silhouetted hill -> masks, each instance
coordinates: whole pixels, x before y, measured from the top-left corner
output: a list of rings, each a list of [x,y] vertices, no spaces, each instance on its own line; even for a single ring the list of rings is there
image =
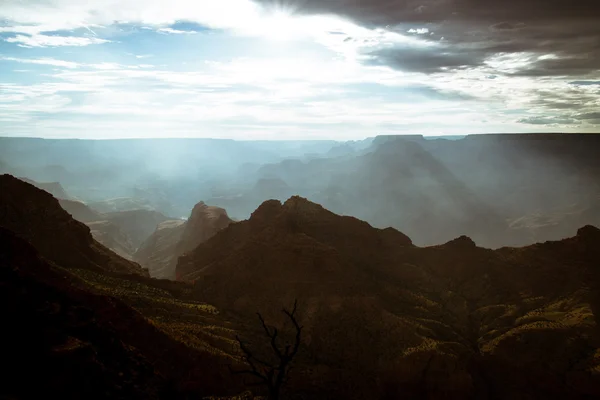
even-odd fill
[[[57,199],[47,192],[9,175],[1,175],[0,180],[0,225],[21,235],[32,243],[45,258],[68,268],[88,269],[96,271],[109,271],[147,275],[147,271],[142,269],[138,264],[122,259],[93,239],[89,228],[84,224],[73,219],[70,214],[61,207]]]
[[[228,216],[224,209],[216,207],[208,206],[202,201],[194,206],[188,221],[168,221],[159,225],[156,230],[140,248],[135,254],[134,259],[150,271],[151,277],[174,279],[177,260],[179,256],[193,249],[233,222]]]
[[[585,399],[600,395],[600,380],[594,373],[600,366],[597,355],[599,334],[597,314],[600,310],[600,230],[590,226],[580,229],[574,238],[521,248],[483,249],[465,235],[440,246],[420,248],[413,245],[408,237],[393,229],[378,230],[355,218],[339,216],[301,197],[292,197],[284,203],[268,200],[254,212],[249,220],[232,224],[178,260],[177,273],[183,281],[195,281],[196,294],[202,300],[243,315],[257,310],[274,319],[282,305],[300,298],[305,330],[305,355],[299,363],[294,389],[314,398],[324,398],[324,387],[330,388],[329,398],[393,398],[463,399],[562,398]]]

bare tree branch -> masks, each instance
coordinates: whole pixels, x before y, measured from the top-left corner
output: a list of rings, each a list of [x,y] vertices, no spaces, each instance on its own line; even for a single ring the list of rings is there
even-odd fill
[[[236,339],[243,354],[242,359],[249,365],[250,369],[235,371],[230,368],[231,374],[244,374],[252,376],[259,379],[259,382],[254,382],[250,384],[267,386],[269,393],[268,400],[278,400],[281,388],[289,379],[289,373],[291,369],[291,363],[299,348],[301,340],[301,333],[303,328],[296,319],[297,303],[295,299],[293,308],[291,312],[284,308],[282,311],[291,321],[296,331],[294,344],[286,344],[283,350],[277,345],[278,333],[277,327],[269,327],[260,313],[257,314],[263,329],[266,335],[270,340],[270,344],[273,351],[279,360],[277,366],[255,356],[245,343],[236,335]],[[260,364],[260,369],[256,364]]]

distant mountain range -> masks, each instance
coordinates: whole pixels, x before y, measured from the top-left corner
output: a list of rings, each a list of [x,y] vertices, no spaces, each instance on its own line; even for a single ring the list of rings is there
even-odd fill
[[[154,210],[175,219],[185,218],[198,201],[226,209],[230,217],[237,220],[246,219],[264,200],[275,199],[282,201],[294,195],[301,195],[337,213],[358,217],[381,229],[390,226],[407,233],[418,245],[436,245],[461,235],[468,235],[479,245],[492,248],[530,244],[539,239],[561,239],[575,234],[575,227],[558,213],[569,208],[587,209],[586,214],[597,220],[600,188],[597,177],[600,172],[600,135],[515,134],[511,135],[473,135],[460,138],[425,138],[421,136],[381,136],[361,141],[340,142],[324,141],[240,142],[227,140],[181,139],[102,141],[0,138],[0,167],[6,172],[41,182],[59,182],[68,196],[78,199],[100,213],[140,210]],[[520,223],[546,217],[558,222],[543,234],[536,227],[540,224]],[[133,252],[140,245],[133,239]],[[436,229],[428,228],[434,222]]]

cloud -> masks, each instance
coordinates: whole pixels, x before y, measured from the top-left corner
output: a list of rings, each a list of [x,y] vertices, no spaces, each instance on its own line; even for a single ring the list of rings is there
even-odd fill
[[[260,12],[259,6],[248,0],[222,0],[218,1],[194,0],[170,0],[166,2],[162,0],[32,0],[25,1],[16,0],[4,0],[0,9],[0,18],[15,26],[53,26],[49,31],[74,29],[89,26],[107,26],[117,23],[126,23],[157,27],[171,25],[179,21],[188,21],[197,23],[205,26],[224,29],[242,27],[250,23],[254,23]]]
[[[410,26],[409,33],[417,33],[416,25],[424,26],[435,34],[427,36],[439,42],[442,38],[447,48],[440,54],[421,54],[411,48],[401,47],[385,49],[378,61],[383,63],[388,61],[393,68],[405,67],[412,71],[422,63],[425,68],[423,72],[439,72],[441,67],[447,67],[451,71],[457,67],[481,65],[482,59],[507,54],[531,53],[537,56],[555,55],[556,59],[536,61],[519,73],[528,76],[579,76],[597,72],[600,64],[600,2],[596,0],[581,0],[574,3],[561,0],[517,0],[495,1],[469,0],[372,0],[368,2],[357,0],[256,0],[266,7],[288,8],[297,14],[331,14],[350,19],[360,26],[372,29],[379,28],[395,31],[406,30],[403,26]]]
[[[102,128],[166,129],[172,126],[176,132],[196,132],[199,122],[208,129],[244,131],[319,132],[402,132],[416,129],[428,132],[526,131],[539,129],[591,129],[600,123],[596,118],[585,118],[600,109],[600,71],[600,35],[596,0],[566,4],[558,0],[509,0],[502,2],[487,0],[254,0],[169,0],[4,0],[0,8],[1,38],[23,47],[85,46],[120,40],[122,45],[109,44],[100,52],[94,47],[60,52],[65,61],[54,58],[5,58],[1,61],[53,66],[35,77],[36,84],[0,87],[14,118],[40,118],[51,99],[60,100],[52,112],[63,111],[65,120],[40,125],[51,132],[80,131],[84,120],[93,121]],[[212,62],[224,56],[220,49],[200,53],[175,47],[186,41],[180,36],[213,28],[213,36],[199,34],[185,39],[212,40],[209,47],[219,47],[219,40],[227,41],[227,61]],[[168,51],[136,41],[134,35],[147,36],[151,31],[170,35]],[[151,65],[139,60],[151,56],[145,52],[154,52],[157,61]],[[26,50],[47,55],[60,50]],[[115,53],[129,45],[126,58]],[[283,45],[271,41],[282,39],[290,40]],[[22,50],[6,45],[17,54],[22,55]],[[162,44],[165,37],[152,36]]]
[[[93,37],[58,36],[38,34],[33,35],[18,35],[3,39],[7,42],[16,44],[22,47],[49,47],[72,46],[86,46],[96,44],[109,43],[109,40]]]
[[[530,53],[537,56],[555,55],[554,59],[532,60],[519,71],[514,70],[509,72],[531,77],[552,76],[566,76],[577,77],[595,73],[600,63],[600,32],[597,28],[600,3],[596,0],[581,0],[573,4],[558,0],[507,0],[502,2],[475,0],[336,0],[225,0],[216,1],[170,0],[167,8],[162,0],[91,0],[83,2],[75,0],[5,0],[0,11],[0,18],[7,20],[0,32],[19,32],[17,36],[5,40],[29,47],[76,46],[104,43],[108,40],[97,37],[51,36],[41,32],[107,26],[117,23],[139,24],[166,34],[190,34],[195,31],[174,26],[180,20],[210,28],[227,29],[243,34],[264,36],[272,38],[317,37],[319,42],[349,57],[353,51],[370,54],[365,60],[369,63],[414,71],[422,64],[424,73],[451,72],[458,68],[480,67],[488,59],[502,55]],[[385,37],[376,33],[378,29],[393,33],[406,32],[414,36],[444,44],[437,54],[404,46],[364,49],[373,43],[385,43]],[[340,36],[339,41],[331,40],[326,36]],[[329,32],[343,32],[349,36],[334,34]]]
[[[430,33],[429,29],[427,28],[412,28],[407,31],[410,33],[415,33],[420,35]]]
[[[9,61],[28,64],[48,65],[52,66],[68,68],[72,69],[77,68],[81,65],[78,63],[69,61],[53,59],[53,58],[28,59],[12,57],[0,57],[0,60],[5,61]]]
[[[180,30],[169,28],[159,28],[157,31],[160,33],[173,34],[195,34],[199,32],[195,31],[191,30],[192,31],[184,30]]]

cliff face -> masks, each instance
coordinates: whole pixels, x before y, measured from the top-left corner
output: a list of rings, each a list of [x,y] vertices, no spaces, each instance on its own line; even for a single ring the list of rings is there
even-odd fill
[[[156,230],[142,245],[134,255],[134,259],[150,271],[151,276],[159,278],[175,279],[175,269],[178,257],[199,245],[233,222],[227,215],[226,211],[221,208],[208,206],[203,202],[199,202],[193,209],[187,221],[174,220],[161,223]]]
[[[178,260],[177,273],[181,280],[195,282],[197,296],[222,308],[249,315],[258,310],[275,320],[281,307],[299,299],[305,333],[305,357],[295,388],[308,393],[317,380],[343,398],[397,398],[401,395],[409,398],[454,399],[568,398],[585,399],[600,395],[600,380],[595,371],[600,369],[598,315],[600,304],[600,230],[590,226],[580,229],[574,238],[521,248],[483,249],[465,235],[440,246],[420,248],[413,245],[408,237],[393,229],[380,230],[354,218],[338,216],[302,198],[294,197],[284,203],[269,201],[262,204],[248,220],[229,226]]]
[[[166,221],[158,225],[155,231],[141,246],[134,255],[134,260],[147,268],[151,277],[162,279],[175,279],[175,273],[174,269],[178,253],[177,248],[181,240],[185,227],[186,222],[182,220]]]
[[[158,211],[141,210],[134,210],[108,213],[104,215],[106,220],[116,225],[130,238],[133,248],[135,249],[139,248],[144,241],[154,232],[159,224],[170,219]]]
[[[70,214],[61,207],[57,199],[48,193],[9,175],[1,175],[0,180],[0,225],[22,236],[36,247],[42,256],[67,268],[87,269],[132,274],[147,275],[147,271],[142,269],[139,265],[121,258],[93,239],[89,228],[82,223],[73,219]]]

